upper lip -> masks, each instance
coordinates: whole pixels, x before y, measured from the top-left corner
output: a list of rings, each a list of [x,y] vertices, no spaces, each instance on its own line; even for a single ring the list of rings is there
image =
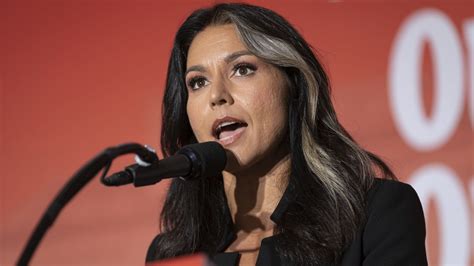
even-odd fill
[[[247,125],[248,124],[244,121],[240,119],[229,116],[225,116],[225,117],[218,119],[215,120],[212,126],[211,131],[211,133],[217,140],[219,136],[218,136],[220,132],[219,131],[219,126],[227,122],[232,122],[239,123]]]

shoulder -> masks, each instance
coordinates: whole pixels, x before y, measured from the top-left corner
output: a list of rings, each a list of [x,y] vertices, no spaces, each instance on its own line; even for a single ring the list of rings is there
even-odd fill
[[[417,225],[416,229],[421,229],[424,233],[424,218],[422,206],[418,196],[416,192],[411,185],[397,181],[384,179],[375,179],[374,183],[368,194],[368,212],[367,221],[370,226],[384,225],[383,222],[389,222],[393,223],[397,221],[403,221],[413,225]]]
[[[393,211],[398,209],[402,209],[406,211],[410,211],[411,214],[423,215],[420,201],[416,192],[411,185],[394,180],[380,179],[376,178],[372,187],[369,191],[367,201],[368,199],[368,208],[369,216],[385,210],[389,211]]]
[[[375,264],[412,265],[426,265],[425,240],[426,233],[423,210],[416,191],[408,184],[392,180],[376,179],[368,195],[368,209],[366,226],[363,231],[363,251],[365,259],[369,265]]]

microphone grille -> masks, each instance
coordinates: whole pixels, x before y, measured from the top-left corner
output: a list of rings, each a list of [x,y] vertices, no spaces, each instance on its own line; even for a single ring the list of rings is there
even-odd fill
[[[216,176],[220,174],[224,169],[227,162],[227,158],[225,150],[222,145],[217,142],[207,142],[199,143],[188,145],[182,148],[178,153],[186,155],[191,160],[192,164],[192,168],[191,173],[188,177],[184,177],[185,179],[204,178]]]

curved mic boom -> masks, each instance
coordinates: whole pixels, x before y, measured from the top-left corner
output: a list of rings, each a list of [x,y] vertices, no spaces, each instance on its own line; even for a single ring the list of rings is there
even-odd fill
[[[227,162],[227,157],[224,149],[218,142],[205,142],[203,143],[198,143],[185,146],[174,155],[154,163],[148,166],[143,166],[136,164],[129,166],[123,171],[112,175],[103,179],[104,186],[118,186],[133,183],[135,187],[152,185],[160,181],[165,178],[175,177],[179,177],[186,180],[216,176],[220,174],[224,169]]]

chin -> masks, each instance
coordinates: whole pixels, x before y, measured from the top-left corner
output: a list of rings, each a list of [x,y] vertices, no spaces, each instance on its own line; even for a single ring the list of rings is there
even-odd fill
[[[239,155],[235,152],[230,149],[226,149],[227,159],[227,165],[226,163],[225,171],[230,173],[235,174],[244,169],[245,168],[245,164],[243,164],[241,160]]]
[[[225,171],[230,173],[234,175],[239,174],[243,172],[249,171],[249,170],[253,172],[254,171],[253,166],[257,166],[260,159],[254,156],[250,156],[247,154],[238,151],[234,151],[230,149],[226,149],[227,157],[227,164],[225,168]]]
[[[229,149],[226,149],[227,159],[227,163],[224,169],[224,171],[234,174],[235,174],[242,168],[242,164],[239,159],[235,152]]]

